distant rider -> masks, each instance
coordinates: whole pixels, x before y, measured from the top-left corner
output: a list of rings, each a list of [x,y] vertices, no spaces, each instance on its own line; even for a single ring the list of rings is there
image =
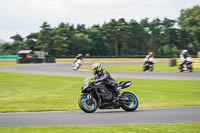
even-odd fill
[[[144,61],[144,65],[148,63],[149,64],[154,64],[155,62],[153,55],[153,52],[149,52],[147,56],[145,57]]]
[[[117,89],[117,82],[113,79],[112,78],[108,71],[107,71],[104,69],[103,68],[102,64],[98,63],[96,63],[92,65],[93,75],[94,73],[94,79],[96,83],[99,82],[104,82],[105,85],[110,88],[118,95],[119,95],[119,91]]]
[[[83,55],[82,54],[78,54],[75,58],[74,63],[73,61],[73,65],[75,63],[79,60],[83,61],[81,60],[83,60]]]
[[[180,65],[182,66],[187,63],[189,62],[193,62],[192,61],[191,57],[189,61],[190,54],[189,56],[188,50],[183,50],[181,54],[180,55],[180,60],[181,64]]]

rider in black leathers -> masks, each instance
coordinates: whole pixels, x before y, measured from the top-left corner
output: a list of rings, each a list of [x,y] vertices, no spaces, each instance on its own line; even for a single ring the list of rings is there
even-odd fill
[[[119,95],[119,91],[117,89],[117,82],[113,79],[112,78],[110,74],[104,69],[103,70],[103,66],[101,64],[97,63],[93,64],[92,66],[94,77],[94,82],[104,82],[107,87],[112,89],[117,95],[117,96]]]

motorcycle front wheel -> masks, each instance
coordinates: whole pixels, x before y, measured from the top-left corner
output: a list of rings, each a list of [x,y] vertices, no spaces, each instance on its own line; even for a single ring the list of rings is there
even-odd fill
[[[143,68],[143,72],[144,72],[149,69],[146,68],[149,66],[144,65]]]
[[[179,72],[183,72],[183,67],[181,66],[179,66]]]
[[[122,96],[123,100],[121,104],[121,107],[126,111],[135,111],[137,108],[139,103],[137,98],[133,93],[129,92],[125,92],[121,94],[123,95]]]
[[[87,95],[83,95],[79,98],[79,102],[77,103],[79,103],[79,107],[85,112],[88,113],[92,113],[96,111],[97,107],[97,100],[96,102],[95,98],[92,97],[88,99]]]

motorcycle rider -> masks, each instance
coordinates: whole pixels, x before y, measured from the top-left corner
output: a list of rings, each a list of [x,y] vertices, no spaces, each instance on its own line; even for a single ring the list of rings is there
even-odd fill
[[[180,55],[180,61],[183,63],[181,65],[183,66],[186,62],[187,57],[189,57],[189,55],[188,50],[183,50]]]
[[[147,56],[146,56],[144,60],[144,64],[151,62],[151,63],[155,63],[154,57],[153,56],[153,52],[149,52]]]
[[[187,63],[192,62],[192,60],[188,52],[188,50],[183,50],[181,54],[180,55],[180,62],[181,62],[180,66],[183,67],[183,65]],[[189,58],[190,58],[190,59],[189,60]]]
[[[77,62],[79,60],[83,60],[83,55],[82,54],[78,54],[75,58],[75,59],[73,63],[73,64]]]
[[[145,59],[144,59],[144,64],[143,65],[145,66],[146,64],[152,65],[153,68],[153,64],[155,63],[155,61],[153,56],[153,52],[149,52],[148,55],[145,57]],[[152,68],[152,69],[154,69]],[[144,71],[145,71],[145,70]]]
[[[100,82],[104,82],[106,86],[110,88],[116,93],[116,97],[114,96],[116,98],[120,93],[118,89],[117,91],[117,82],[113,79],[112,78],[108,71],[107,72],[104,68],[103,70],[103,65],[99,63],[94,63],[92,66],[92,68],[94,76],[94,81],[95,83]]]

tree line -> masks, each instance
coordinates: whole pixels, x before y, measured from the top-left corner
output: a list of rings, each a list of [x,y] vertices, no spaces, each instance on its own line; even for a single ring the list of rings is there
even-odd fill
[[[88,53],[93,56],[117,56],[140,55],[144,55],[151,51],[155,53],[155,55],[170,55],[174,56],[180,54],[181,50],[188,49],[191,54],[195,55],[200,49],[200,5],[196,5],[191,8],[181,10],[180,15],[177,20],[165,18],[163,20],[156,18],[150,21],[147,17],[138,22],[134,19],[127,21],[123,18],[117,20],[113,19],[101,25],[97,24],[87,28],[84,24],[75,25],[67,23],[61,23],[56,27],[51,27],[48,22],[44,22],[40,27],[40,31],[35,33],[31,33],[24,38],[19,34],[12,36],[13,42],[9,43],[2,44],[0,47],[0,54],[16,54],[20,50],[24,50],[29,49],[35,51],[44,51],[48,53],[53,56],[60,57],[73,56],[79,53],[85,54]]]

